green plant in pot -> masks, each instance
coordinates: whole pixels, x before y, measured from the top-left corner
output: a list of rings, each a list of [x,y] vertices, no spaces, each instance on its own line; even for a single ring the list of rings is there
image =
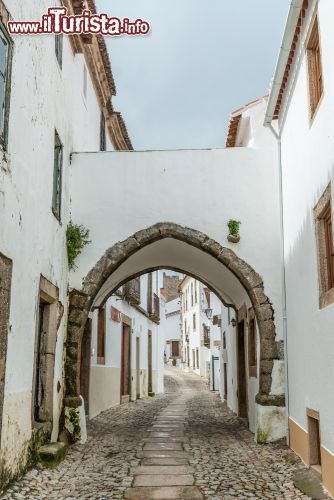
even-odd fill
[[[92,242],[89,239],[89,230],[82,225],[75,225],[71,220],[67,228],[66,235],[67,250],[69,267],[72,270],[76,268],[75,261],[82,252],[85,246]]]
[[[233,243],[238,243],[240,240],[239,228],[241,223],[241,221],[230,219],[228,223],[229,233],[228,237],[228,241],[232,242]]]

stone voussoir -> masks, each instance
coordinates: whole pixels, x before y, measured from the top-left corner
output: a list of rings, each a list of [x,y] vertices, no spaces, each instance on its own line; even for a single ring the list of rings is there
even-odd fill
[[[263,305],[263,304],[267,304],[270,302],[268,297],[267,296],[264,292],[263,284],[262,286],[258,286],[249,290],[249,294],[252,304]]]
[[[258,321],[264,321],[273,320],[274,318],[274,311],[272,306],[269,302],[268,304],[257,305],[256,304],[254,308],[256,317]]]
[[[249,291],[255,288],[263,285],[263,281],[260,275],[249,266],[246,262],[239,258],[240,257],[235,256],[235,258],[229,263],[228,267],[235,275],[243,285],[247,291]]]
[[[147,229],[144,229],[137,232],[134,235],[135,240],[138,242],[139,247],[143,247],[151,243],[159,240],[163,238],[158,227],[154,226]]]

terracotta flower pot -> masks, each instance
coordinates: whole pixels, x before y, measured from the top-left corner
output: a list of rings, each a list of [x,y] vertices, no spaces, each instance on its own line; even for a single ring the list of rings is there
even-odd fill
[[[238,243],[240,240],[240,236],[239,234],[235,235],[229,234],[228,237],[228,241],[232,243]]]

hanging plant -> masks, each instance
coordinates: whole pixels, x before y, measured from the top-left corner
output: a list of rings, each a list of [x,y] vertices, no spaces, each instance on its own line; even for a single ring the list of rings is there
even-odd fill
[[[229,233],[228,237],[228,241],[235,243],[239,242],[240,240],[239,229],[241,222],[236,220],[230,219],[228,223]]]
[[[72,270],[76,268],[75,261],[81,253],[85,246],[92,242],[89,239],[89,230],[82,225],[75,225],[71,220],[68,226],[66,234],[67,242],[67,249],[69,268]]]

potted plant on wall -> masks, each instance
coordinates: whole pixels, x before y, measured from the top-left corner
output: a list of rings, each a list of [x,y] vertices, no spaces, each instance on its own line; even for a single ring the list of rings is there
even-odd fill
[[[236,220],[230,219],[228,223],[229,233],[228,237],[228,241],[232,243],[238,243],[240,240],[239,229],[241,222]]]

